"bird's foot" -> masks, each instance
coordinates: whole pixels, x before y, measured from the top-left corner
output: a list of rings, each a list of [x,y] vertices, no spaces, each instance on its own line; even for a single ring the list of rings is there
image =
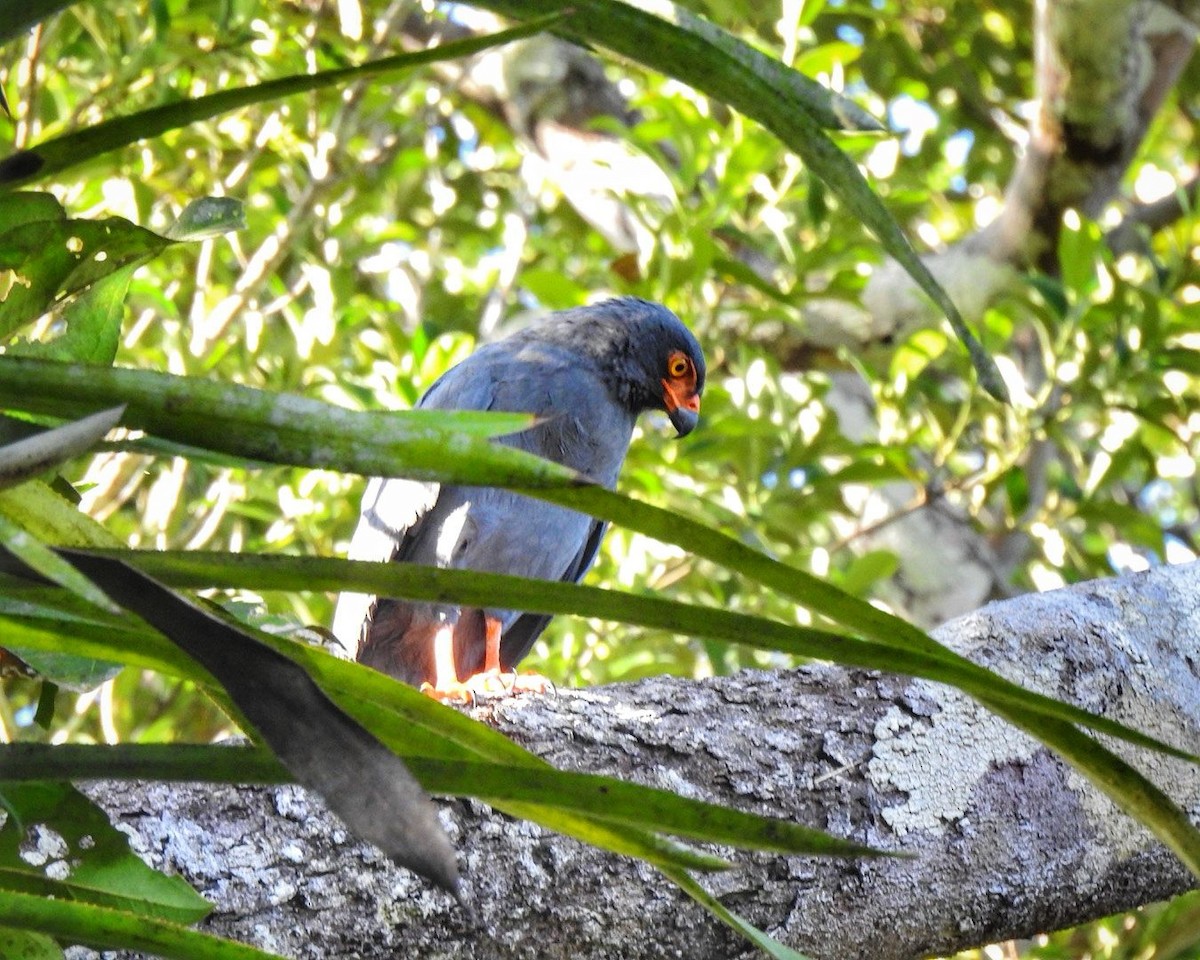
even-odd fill
[[[435,686],[427,682],[420,687],[421,692],[440,701],[474,705],[477,700],[526,693],[544,694],[557,692],[551,680],[535,673],[520,674],[489,670],[472,675],[466,679],[441,686]]]
[[[492,674],[506,685],[506,692],[512,694],[526,693],[547,694],[556,694],[556,687],[549,679],[535,672],[530,671],[521,674],[511,673]]]
[[[473,705],[476,699],[476,693],[469,683],[455,681],[451,683],[437,686],[428,682],[422,683],[419,689],[420,692],[440,702]]]

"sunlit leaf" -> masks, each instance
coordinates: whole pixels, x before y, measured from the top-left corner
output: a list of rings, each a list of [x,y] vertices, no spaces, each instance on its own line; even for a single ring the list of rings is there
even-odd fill
[[[0,888],[0,926],[16,927],[49,935],[62,942],[82,944],[99,948],[119,948],[143,951],[162,957],[186,960],[203,957],[207,960],[283,960],[276,955],[241,944],[196,932],[185,927],[122,910],[59,898],[39,896]]]
[[[0,780],[0,805],[10,814],[0,830],[0,888],[31,893],[43,892],[179,923],[193,923],[211,911],[211,905],[180,878],[167,876],[151,868],[130,850],[128,837],[110,824],[107,815],[68,783],[14,782]],[[21,855],[34,837],[42,837],[41,865]]]
[[[455,856],[432,805],[400,761],[348,715],[339,710],[294,662],[257,641],[255,635],[232,626],[123,563],[71,553],[70,560],[120,605],[138,614],[214,674],[230,697],[301,783],[317,791],[356,834],[376,844],[398,863],[416,871],[457,895],[458,877]]]
[[[136,265],[131,264],[93,283],[68,304],[62,314],[66,332],[50,340],[9,344],[7,355],[39,357],[69,362],[111,364],[116,357],[125,310],[125,298]]]
[[[226,197],[204,197],[193,201],[187,205],[165,235],[172,240],[198,241],[246,228],[244,205],[237,199]]]
[[[55,174],[107,152],[247,106],[311,91],[343,86],[352,81],[410,69],[427,64],[463,57],[540,32],[560,18],[555,12],[513,29],[486,36],[451,42],[425,50],[395,55],[353,67],[296,75],[167,104],[127,116],[111,118],[93,126],[66,134],[11,155],[0,163],[0,188]]]

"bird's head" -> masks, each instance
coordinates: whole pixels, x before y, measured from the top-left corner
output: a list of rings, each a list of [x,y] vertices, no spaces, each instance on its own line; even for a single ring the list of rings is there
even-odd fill
[[[606,378],[616,398],[635,416],[644,410],[659,409],[667,413],[679,437],[688,435],[697,425],[706,374],[704,355],[696,338],[673,312],[659,304],[634,298],[617,298],[561,314],[572,326],[573,339],[606,370]]]
[[[661,398],[663,407],[676,430],[678,437],[683,437],[694,429],[698,421],[706,371],[704,357],[694,337],[680,324],[680,330],[687,336],[678,342],[665,345],[665,349],[659,351]]]

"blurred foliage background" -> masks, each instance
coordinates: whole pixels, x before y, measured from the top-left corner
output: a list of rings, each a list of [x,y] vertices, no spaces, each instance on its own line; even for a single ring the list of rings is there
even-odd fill
[[[695,329],[710,358],[701,428],[683,442],[671,441],[664,417],[643,420],[621,480],[623,491],[706,519],[853,592],[903,609],[902,555],[885,533],[931,499],[953,505],[962,530],[1006,559],[987,594],[996,597],[1195,557],[1199,512],[1195,474],[1200,333],[1194,221],[1187,214],[1120,256],[1104,240],[1109,221],[1069,220],[1059,242],[1058,271],[1016,273],[1003,298],[973,321],[1022,394],[1010,410],[978,397],[964,353],[940,325],[867,347],[832,347],[805,340],[806,315],[814,300],[855,302],[880,260],[879,244],[769,132],[672,80],[609,60],[605,81],[623,99],[629,129],[606,116],[581,125],[623,144],[584,185],[615,196],[631,225],[629,242],[585,218],[548,146],[547,104],[520,102],[541,53],[534,39],[522,53],[489,54],[468,73],[441,66],[246,108],[107,155],[48,184],[74,217],[120,216],[160,231],[196,196],[227,195],[246,202],[245,230],[171,251],[135,274],[117,363],[301,393],[358,409],[408,408],[447,366],[538,313],[623,293],[663,301]],[[999,209],[1034,82],[1030,5],[943,0],[847,2],[696,0],[694,8],[885,118],[898,136],[839,136],[922,251],[938,251],[987,223]],[[78,4],[4,49],[0,79],[14,113],[8,136],[17,149],[114,116],[267,79],[344,66],[408,48],[418,3],[341,0],[133,0]],[[308,554],[344,554],[364,480],[328,472],[239,466],[110,450],[79,462],[70,476],[90,513],[132,546]],[[36,727],[37,683],[9,678],[0,697],[0,736],[102,742],[212,738],[225,721],[188,686],[129,669],[91,694],[60,693],[54,727]],[[557,618],[529,662],[560,685],[598,684],[665,672],[696,677],[788,662],[783,657],[610,624]],[[588,582],[635,587],[738,611],[749,605],[732,577],[635,534],[612,530]],[[1197,67],[1189,66],[1124,182],[1143,201],[1174,192],[1195,140]],[[333,598],[322,593],[231,597],[240,611],[281,632],[330,622]],[[1036,957],[1130,956],[1093,931],[1028,949]],[[839,377],[865,382],[876,426],[863,434],[831,398]],[[452,33],[480,23],[478,10],[439,5],[426,11]],[[910,503],[880,508],[874,494],[901,481],[915,491]],[[1107,925],[1113,944],[1130,943],[1123,919]],[[790,605],[767,611],[755,595],[752,612],[794,619]],[[31,337],[53,335],[55,316]]]

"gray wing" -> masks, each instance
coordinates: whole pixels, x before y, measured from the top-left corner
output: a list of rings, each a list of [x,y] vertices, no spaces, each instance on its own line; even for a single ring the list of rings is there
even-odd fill
[[[501,646],[501,663],[504,670],[511,671],[529,652],[552,618],[551,614],[520,614],[503,636]],[[608,526],[607,522],[595,521],[590,527],[587,539],[561,578],[563,582],[577,583],[593,562]]]

